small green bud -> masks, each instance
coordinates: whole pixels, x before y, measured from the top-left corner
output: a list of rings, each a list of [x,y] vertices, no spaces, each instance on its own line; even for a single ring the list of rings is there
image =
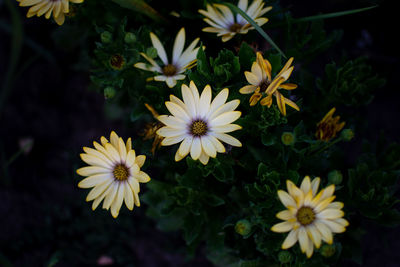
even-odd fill
[[[102,34],[101,32],[101,41],[106,44],[109,43],[113,42],[112,41],[112,34],[110,32],[106,31],[105,30]]]
[[[284,132],[281,137],[281,140],[284,145],[289,146],[294,144],[295,142],[295,135],[291,132]]]
[[[325,244],[321,247],[320,251],[321,255],[327,258],[331,257],[335,254],[336,250],[335,245],[331,245]]]
[[[109,86],[105,88],[104,91],[104,95],[105,99],[109,99],[113,98],[116,94],[116,92],[115,88],[114,88],[110,86]]]
[[[278,255],[278,260],[279,258],[280,263],[284,264],[289,263],[293,260],[292,254],[288,251],[282,250],[284,251],[280,251]]]
[[[137,38],[136,37],[133,33],[129,32],[128,31],[125,35],[124,40],[127,44],[131,44],[135,42]]]
[[[248,235],[251,231],[251,227],[252,227],[251,223],[247,220],[246,219],[242,219],[237,222],[235,226],[235,231],[239,234],[243,236],[244,236]]]
[[[152,47],[148,48],[147,47],[146,54],[147,55],[151,58],[153,58],[157,57],[157,52],[156,48]]]
[[[345,129],[341,132],[341,136],[345,141],[349,141],[354,138],[354,133],[352,129]]]
[[[343,176],[341,172],[337,170],[334,170],[328,173],[328,181],[332,184],[338,185],[341,184],[342,180],[343,180]]]

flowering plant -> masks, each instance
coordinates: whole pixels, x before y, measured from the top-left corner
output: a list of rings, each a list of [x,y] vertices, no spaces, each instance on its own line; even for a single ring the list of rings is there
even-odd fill
[[[110,210],[114,218],[128,217],[136,205],[164,231],[181,233],[185,241],[188,255],[193,256],[200,246],[210,262],[218,266],[267,266],[280,264],[300,266],[324,266],[341,263],[345,259],[361,262],[358,256],[363,230],[363,221],[368,220],[387,225],[397,225],[400,221],[400,214],[394,205],[398,202],[395,189],[399,176],[400,146],[371,144],[351,162],[346,155],[354,144],[364,136],[365,126],[359,119],[362,115],[357,108],[367,106],[384,81],[373,74],[365,59],[333,59],[341,63],[332,63],[323,57],[340,41],[341,34],[337,31],[329,32],[324,29],[323,20],[335,16],[328,14],[296,19],[278,1],[246,0],[224,2],[176,1],[166,4],[161,1],[119,0],[111,1],[18,0],[21,6],[31,6],[27,16],[53,16],[57,24],[69,24],[62,34],[70,34],[83,28],[88,32],[85,40],[93,49],[82,50],[89,59],[91,86],[105,97],[105,104],[108,115],[125,121],[114,127],[109,139],[103,137],[90,148],[85,146],[81,159],[90,166],[81,166],[76,173],[87,178],[77,181],[79,188],[94,188],[87,194],[87,201],[93,201],[93,211],[103,201],[102,209]],[[311,67],[310,62],[314,62],[323,73]],[[343,12],[350,15],[367,9]],[[141,222],[131,220],[134,227]],[[73,6],[75,14],[68,15]]]

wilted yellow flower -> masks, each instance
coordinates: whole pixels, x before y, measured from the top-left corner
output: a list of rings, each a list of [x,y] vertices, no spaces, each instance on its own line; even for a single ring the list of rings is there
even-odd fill
[[[315,178],[312,182],[307,175],[303,180],[299,189],[292,181],[287,180],[287,187],[288,193],[282,190],[278,190],[278,197],[287,210],[279,212],[276,216],[280,219],[285,221],[272,226],[271,230],[278,233],[290,232],[282,244],[282,249],[287,249],[291,247],[298,241],[302,252],[307,254],[308,259],[313,255],[314,246],[319,249],[322,241],[332,245],[333,237],[332,233],[341,233],[345,232],[346,228],[349,224],[347,220],[343,219],[344,213],[342,210],[343,206],[343,202],[331,202],[336,198],[333,194],[335,190],[335,186],[331,185],[317,193],[320,182],[320,178]]]
[[[345,126],[345,122],[343,122],[339,123],[340,117],[340,116],[333,117],[334,111],[335,113],[336,108],[332,108],[317,125],[317,129],[315,135],[318,140],[321,140],[327,142],[334,138],[339,131]]]
[[[46,19],[50,18],[52,14],[55,21],[58,25],[62,25],[65,20],[65,15],[69,13],[70,11],[69,3],[81,3],[85,0],[16,0],[20,3],[19,5],[24,7],[29,6],[31,7],[28,11],[27,16],[29,18],[35,15],[39,17],[45,15]]]
[[[225,148],[221,141],[233,146],[239,147],[243,144],[238,140],[227,133],[243,128],[236,124],[231,124],[241,116],[241,112],[234,110],[239,106],[240,100],[233,100],[226,103],[229,92],[228,88],[222,89],[212,102],[212,90],[208,84],[200,95],[196,86],[192,80],[189,86],[183,84],[181,88],[183,101],[171,94],[170,100],[165,103],[172,116],[162,115],[157,118],[166,125],[157,131],[158,135],[165,137],[161,144],[165,146],[181,143],[175,155],[175,160],[178,161],[186,157],[189,153],[193,160],[200,160],[204,165],[208,163],[210,157],[216,158],[217,152],[224,153]]]
[[[124,201],[129,210],[133,209],[135,205],[140,207],[140,201],[138,195],[140,191],[139,183],[147,183],[151,178],[144,172],[140,170],[144,163],[146,158],[143,154],[136,156],[135,150],[132,149],[132,143],[130,137],[126,143],[113,131],[110,136],[110,143],[105,137],[101,137],[101,144],[93,142],[95,149],[84,147],[85,152],[80,155],[82,160],[91,166],[84,167],[77,170],[78,175],[87,177],[77,185],[81,188],[93,188],[89,193],[86,199],[88,202],[93,200],[92,209],[95,210],[100,203],[104,198],[103,208],[108,210],[111,206],[111,214],[115,219],[118,215],[120,209]]]
[[[152,106],[146,103],[145,104],[146,108],[151,112],[153,116],[157,121],[152,123],[145,124],[145,128],[142,134],[144,136],[143,139],[145,140],[154,139],[153,142],[152,146],[151,151],[153,155],[155,154],[155,150],[159,148],[164,137],[161,136],[157,134],[158,129],[159,129],[165,125],[158,121],[159,114],[158,113]]]
[[[210,25],[211,27],[202,28],[206,32],[217,33],[217,36],[222,36],[222,41],[225,42],[233,38],[237,34],[246,34],[250,30],[255,29],[239,14],[236,15],[236,19],[232,12],[227,6],[220,4],[207,4],[207,10],[199,10],[199,14],[200,13],[205,16],[204,21]],[[238,4],[238,8],[242,10],[250,17],[260,26],[261,26],[268,22],[268,18],[260,17],[272,9],[272,5],[264,8],[264,2],[261,0],[254,0],[250,6],[248,6],[248,0],[239,0]]]
[[[286,104],[299,111],[299,108],[296,103],[285,97],[279,92],[279,89],[289,90],[293,90],[297,88],[297,84],[288,83],[284,83],[289,79],[294,67],[292,66],[293,58],[290,58],[280,72],[279,72],[273,80],[271,72],[272,68],[270,62],[266,59],[264,59],[261,53],[257,51],[257,59],[252,65],[251,72],[247,71],[245,73],[246,78],[250,85],[247,85],[241,88],[239,92],[243,94],[248,94],[253,93],[249,101],[251,106],[256,105],[261,100],[261,105],[270,107],[272,104],[272,94],[276,98],[278,107],[281,113],[286,117]]]
[[[148,71],[157,72],[161,74],[154,77],[154,81],[161,81],[165,82],[171,88],[175,86],[178,80],[183,80],[185,77],[184,72],[188,69],[192,68],[195,64],[197,60],[196,57],[199,47],[195,48],[200,39],[196,38],[189,46],[186,50],[183,51],[184,46],[185,42],[185,30],[183,27],[178,33],[175,40],[173,48],[172,61],[170,62],[165,51],[164,47],[158,38],[154,33],[150,33],[150,36],[153,46],[157,51],[158,56],[162,60],[163,66],[159,66],[156,61],[146,55],[147,54],[141,53],[141,54],[151,65],[140,62],[135,64],[134,67]]]

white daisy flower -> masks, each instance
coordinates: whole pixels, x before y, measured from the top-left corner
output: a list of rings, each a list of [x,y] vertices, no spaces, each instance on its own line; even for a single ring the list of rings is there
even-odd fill
[[[317,193],[320,182],[320,178],[315,178],[312,182],[307,175],[303,180],[299,189],[292,181],[287,180],[287,185],[288,193],[282,190],[278,190],[278,196],[282,203],[287,209],[278,213],[276,217],[285,221],[274,225],[270,230],[281,233],[286,232],[290,232],[282,244],[282,249],[287,249],[291,247],[298,241],[302,252],[307,254],[308,259],[313,255],[314,246],[319,249],[322,241],[332,245],[333,241],[333,233],[341,233],[345,232],[346,228],[349,224],[347,220],[343,219],[344,213],[342,209],[344,205],[342,202],[332,202],[335,198],[334,194],[335,186],[331,185]]]
[[[188,69],[192,68],[196,63],[197,59],[196,58],[199,47],[195,48],[200,39],[201,38],[197,38],[183,51],[184,46],[185,42],[185,30],[183,27],[178,33],[175,40],[173,48],[172,59],[171,63],[169,60],[166,53],[164,48],[162,44],[158,38],[154,33],[150,33],[150,36],[153,46],[157,51],[159,57],[164,65],[161,66],[154,60],[143,53],[141,54],[151,65],[140,62],[135,64],[134,66],[140,69],[148,71],[157,72],[161,74],[154,77],[154,80],[166,82],[167,85],[171,88],[175,86],[178,80],[183,80],[185,77],[184,72]]]
[[[236,124],[231,124],[241,116],[241,112],[234,110],[239,106],[240,100],[233,100],[226,103],[229,93],[229,88],[222,89],[211,103],[212,93],[211,87],[207,85],[200,96],[197,88],[192,80],[189,86],[183,84],[181,88],[183,101],[171,94],[170,100],[165,103],[172,116],[164,115],[159,116],[158,119],[166,125],[157,131],[158,135],[165,137],[161,144],[165,146],[181,143],[175,155],[175,160],[179,161],[189,154],[195,160],[200,160],[204,165],[208,163],[210,157],[216,158],[217,152],[224,153],[225,148],[221,141],[232,146],[241,147],[241,142],[227,133],[243,128]]]
[[[222,36],[222,41],[224,42],[228,41],[233,38],[237,34],[246,34],[250,30],[254,29],[241,15],[237,14],[235,17],[231,10],[227,6],[220,4],[207,4],[207,10],[199,10],[199,14],[200,13],[205,16],[204,21],[212,27],[207,27],[202,30],[206,32],[217,33],[217,36]],[[268,22],[268,18],[260,17],[272,9],[272,5],[264,8],[264,2],[261,0],[254,0],[248,8],[248,0],[239,0],[238,4],[238,8],[242,10],[250,17],[260,26],[261,26]]]
[[[87,177],[77,185],[81,188],[93,188],[89,193],[86,199],[88,201],[93,201],[92,208],[94,211],[104,198],[103,208],[108,210],[111,206],[111,214],[115,219],[118,215],[120,209],[124,201],[129,210],[133,209],[135,205],[139,207],[140,203],[138,195],[140,191],[139,183],[147,183],[151,178],[144,172],[140,170],[144,163],[146,158],[143,154],[136,156],[135,152],[132,148],[132,143],[130,137],[126,143],[113,131],[110,136],[110,143],[105,137],[101,137],[101,144],[93,142],[95,149],[84,147],[85,152],[80,155],[82,160],[90,165],[76,170],[79,175]]]
[[[17,0],[20,4],[18,5],[25,7],[30,5],[27,15],[28,18],[35,16],[35,15],[39,17],[45,14],[45,18],[48,19],[50,18],[52,14],[55,21],[58,25],[62,25],[65,20],[65,14],[69,13],[69,2],[76,3],[81,3],[85,0]]]

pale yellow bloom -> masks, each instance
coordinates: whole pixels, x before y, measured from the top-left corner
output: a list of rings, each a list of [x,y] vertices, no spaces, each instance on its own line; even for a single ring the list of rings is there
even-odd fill
[[[206,9],[208,10],[199,10],[199,14],[200,13],[205,16],[204,21],[212,27],[207,27],[202,30],[206,32],[217,33],[217,36],[222,36],[222,41],[225,42],[233,38],[237,34],[246,34],[250,30],[254,29],[241,15],[237,14],[235,17],[231,10],[227,6],[220,4],[207,4]],[[268,18],[260,17],[272,9],[272,5],[264,8],[264,2],[261,0],[254,0],[250,6],[248,6],[248,0],[239,0],[238,7],[246,13],[250,17],[260,26],[261,26],[268,22]]]
[[[240,147],[242,145],[239,140],[226,133],[241,129],[242,127],[236,124],[231,124],[241,116],[241,112],[234,110],[239,106],[240,100],[233,100],[226,103],[229,92],[228,88],[221,90],[217,96],[212,101],[212,90],[208,84],[200,95],[196,86],[192,80],[189,86],[183,84],[181,88],[183,101],[171,94],[170,100],[165,103],[172,116],[164,115],[157,117],[161,122],[166,125],[157,131],[158,135],[165,137],[161,144],[165,146],[181,143],[175,155],[175,160],[178,161],[189,155],[195,160],[200,160],[204,165],[208,163],[210,157],[215,158],[218,152],[223,154],[226,150],[221,141],[232,146]]]
[[[285,83],[290,77],[294,67],[292,66],[293,58],[290,58],[280,72],[279,72],[273,80],[271,72],[272,68],[270,62],[266,59],[264,59],[261,53],[257,51],[257,60],[252,63],[251,72],[247,71],[245,73],[246,78],[250,85],[247,85],[241,88],[239,92],[243,94],[248,94],[253,93],[249,101],[251,106],[256,105],[260,99],[264,96],[260,103],[261,105],[270,107],[272,104],[272,94],[276,98],[278,107],[281,113],[286,117],[286,104],[299,111],[299,108],[296,103],[285,97],[279,92],[279,89],[289,90],[293,90],[297,88],[297,84]]]
[[[62,25],[64,23],[66,14],[69,13],[69,3],[81,3],[85,0],[17,0],[20,4],[18,5],[25,7],[30,5],[27,15],[28,18],[35,16],[35,15],[39,17],[45,15],[46,19],[50,18],[52,14],[55,21],[58,25]]]
[[[157,53],[163,64],[161,67],[158,63],[154,60],[142,52],[141,54],[151,65],[140,62],[133,65],[137,68],[142,69],[148,71],[157,72],[161,74],[154,77],[154,81],[161,81],[165,82],[171,88],[175,86],[177,82],[177,80],[181,80],[185,79],[185,75],[183,74],[186,70],[191,68],[195,65],[197,60],[196,58],[199,47],[195,48],[200,39],[196,38],[183,52],[185,41],[185,30],[183,27],[178,33],[175,40],[173,48],[172,59],[171,63],[169,60],[166,53],[164,47],[158,38],[154,33],[150,33],[150,36],[153,46],[157,51]]]
[[[82,160],[91,166],[84,167],[77,170],[78,174],[87,178],[84,179],[77,185],[81,188],[93,188],[89,193],[86,199],[88,202],[93,200],[92,209],[95,210],[102,200],[104,200],[102,208],[107,209],[111,208],[111,214],[115,219],[118,215],[120,209],[124,201],[129,210],[133,210],[134,205],[140,206],[139,194],[140,190],[139,183],[147,183],[151,178],[144,172],[140,170],[144,163],[146,158],[144,155],[136,155],[135,150],[132,149],[132,143],[130,137],[126,143],[113,131],[110,136],[110,143],[105,137],[101,137],[101,144],[93,142],[95,149],[83,147],[84,153],[80,155]]]
[[[341,233],[345,232],[346,228],[349,224],[343,217],[345,213],[341,210],[344,206],[342,202],[331,202],[336,198],[333,194],[335,190],[335,186],[331,185],[321,190],[318,194],[318,189],[320,182],[320,178],[315,178],[312,182],[307,175],[303,180],[299,189],[293,182],[287,180],[287,185],[288,193],[282,190],[278,190],[278,197],[282,203],[287,209],[280,212],[275,216],[284,221],[273,226],[270,230],[281,233],[290,232],[282,244],[282,249],[287,249],[291,247],[298,241],[302,252],[306,254],[309,259],[313,254],[314,246],[318,249],[323,241],[329,244],[333,243],[333,233]]]

